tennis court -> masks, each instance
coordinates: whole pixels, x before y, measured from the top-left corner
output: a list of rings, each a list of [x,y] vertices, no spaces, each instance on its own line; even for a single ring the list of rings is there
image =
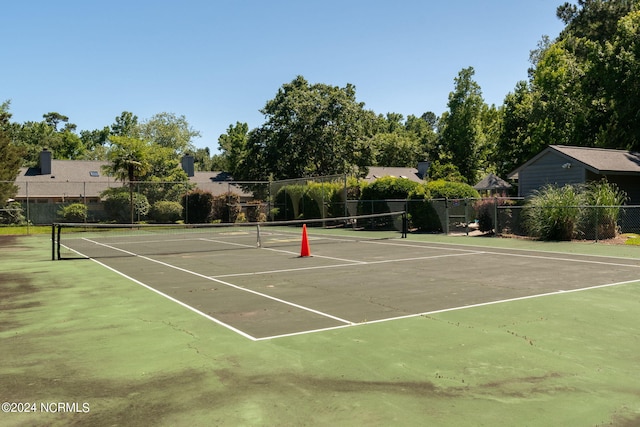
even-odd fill
[[[309,227],[308,239],[312,257],[300,257],[302,228],[258,228],[255,234],[249,226],[212,233],[208,230],[192,230],[184,235],[153,232],[113,234],[109,233],[78,233],[63,240],[62,245],[75,254],[94,259],[105,267],[252,340],[259,340],[385,321],[480,305],[613,285],[640,280],[640,262],[634,259],[578,255],[426,242],[402,238],[398,230],[374,231],[319,227]]]

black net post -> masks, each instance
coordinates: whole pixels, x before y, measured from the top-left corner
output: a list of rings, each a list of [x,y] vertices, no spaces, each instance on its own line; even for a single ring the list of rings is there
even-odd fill
[[[62,226],[58,224],[57,229],[57,242],[56,246],[57,254],[57,258],[58,260],[62,259],[61,256],[60,252],[61,250],[61,245],[60,241]]]
[[[407,237],[408,229],[408,216],[406,211],[402,213],[402,227],[401,236],[402,238],[406,238]]]
[[[55,260],[56,249],[56,239],[55,230],[56,228],[55,223],[52,223],[51,236],[51,245],[52,243],[51,250],[52,250],[51,255],[51,260]]]

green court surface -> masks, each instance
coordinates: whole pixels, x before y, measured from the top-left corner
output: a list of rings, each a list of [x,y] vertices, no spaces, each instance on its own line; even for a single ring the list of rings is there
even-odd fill
[[[70,245],[77,253],[95,258],[51,261],[51,245],[46,236],[5,238],[0,243],[0,303],[1,401],[17,404],[0,415],[0,425],[299,425],[565,426],[634,425],[640,422],[639,358],[640,350],[640,248],[587,243],[543,243],[517,240],[419,235],[407,238],[327,243],[310,236],[311,257],[300,257],[300,236],[287,239],[275,234],[263,237],[280,243],[257,248],[234,239],[233,244],[247,246],[236,250],[193,248],[173,253],[148,240],[108,240],[87,236]],[[35,402],[37,411],[18,413],[18,403]],[[63,411],[45,412],[52,402],[62,404]]]

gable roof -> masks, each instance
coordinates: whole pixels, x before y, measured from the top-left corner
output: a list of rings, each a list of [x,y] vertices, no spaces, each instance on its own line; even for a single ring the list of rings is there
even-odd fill
[[[215,197],[226,193],[230,191],[239,195],[242,197],[251,197],[252,193],[243,188],[241,184],[233,180],[232,176],[228,172],[214,171],[195,171],[193,176],[189,177],[189,182],[196,185],[200,189],[212,193]]]
[[[574,161],[579,163],[584,167],[594,173],[602,175],[611,174],[640,174],[640,153],[623,150],[583,147],[556,145],[550,145],[544,150],[522,165],[513,171],[507,177],[516,179],[519,172],[550,152],[565,158],[568,161]]]
[[[103,173],[102,166],[110,164],[108,162],[102,161],[60,160],[51,160],[51,174],[41,174],[40,168],[21,168],[15,182],[18,187],[17,197],[26,197],[28,192],[29,197],[64,197],[71,196],[76,197],[80,196],[95,197],[110,186],[117,186],[116,179]]]
[[[501,178],[492,173],[490,173],[483,179],[475,185],[474,184],[474,189],[481,191],[507,189],[511,188],[511,184],[510,184]]]
[[[419,173],[417,168],[395,167],[389,167],[369,166],[367,175],[364,179],[369,182],[375,181],[376,179],[389,176],[389,177],[404,178],[420,183],[424,182],[422,178]]]

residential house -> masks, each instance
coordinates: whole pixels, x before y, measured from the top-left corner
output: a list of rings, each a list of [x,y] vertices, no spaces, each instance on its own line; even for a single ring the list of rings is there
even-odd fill
[[[429,161],[422,161],[418,163],[417,168],[397,167],[392,167],[368,166],[368,172],[364,180],[370,183],[381,177],[390,177],[403,178],[420,183],[425,182],[427,175],[430,163]]]
[[[614,184],[628,195],[628,204],[640,204],[640,153],[621,150],[555,145],[551,145],[509,174],[507,178],[518,181],[518,196],[527,197],[548,184],[562,186],[569,184],[582,184],[605,179],[609,182]]]

